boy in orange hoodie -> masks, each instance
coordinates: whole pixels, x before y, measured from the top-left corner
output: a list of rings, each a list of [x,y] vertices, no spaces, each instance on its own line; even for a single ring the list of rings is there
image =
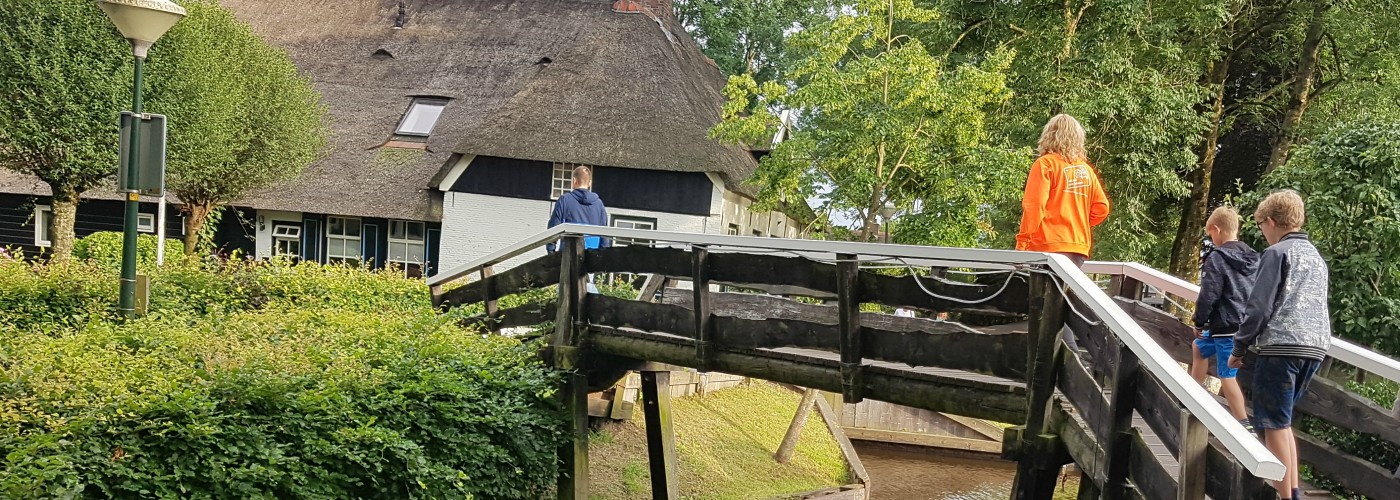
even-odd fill
[[[1081,265],[1087,260],[1092,248],[1091,228],[1103,222],[1110,214],[1110,203],[1096,174],[1087,161],[1085,150],[1085,132],[1077,120],[1067,114],[1059,114],[1052,118],[1044,127],[1038,146],[1040,156],[1031,167],[1023,200],[1023,215],[1016,243],[1017,250],[1059,253],[1067,256],[1077,265]]]

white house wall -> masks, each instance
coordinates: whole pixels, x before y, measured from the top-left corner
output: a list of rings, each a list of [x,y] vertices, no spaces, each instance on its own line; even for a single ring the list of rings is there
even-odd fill
[[[285,222],[294,224],[301,227],[303,218],[303,214],[299,212],[289,212],[265,210],[258,210],[256,215],[255,250],[255,258],[260,259],[270,258],[272,254],[272,227],[274,222]]]

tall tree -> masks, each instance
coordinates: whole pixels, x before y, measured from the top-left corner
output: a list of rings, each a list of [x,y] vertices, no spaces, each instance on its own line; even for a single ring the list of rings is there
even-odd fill
[[[86,0],[7,0],[0,3],[0,72],[0,153],[0,167],[36,176],[52,189],[52,259],[67,260],[73,249],[75,212],[82,193],[109,179],[116,172],[118,147],[117,116],[131,96],[131,54],[129,46],[93,2]]]
[[[168,187],[180,199],[185,217],[185,250],[187,254],[196,252],[205,222],[215,209],[260,188],[295,178],[316,158],[326,143],[327,132],[322,119],[324,111],[308,79],[300,75],[284,50],[269,46],[229,11],[210,1],[185,2],[189,16],[174,27],[153,51],[151,67],[165,76],[152,84],[150,110],[170,116],[171,125],[168,158]]]
[[[833,12],[833,0],[675,0],[674,7],[678,18],[702,48],[726,75],[752,74],[757,82],[778,81],[791,62],[784,43],[789,36],[828,19],[827,15]]]
[[[730,141],[760,140],[776,124],[772,109],[789,109],[800,117],[792,138],[779,144],[762,162],[754,178],[764,204],[821,197],[820,213],[845,212],[858,222],[857,238],[871,241],[878,233],[878,215],[887,202],[906,209],[919,205],[942,217],[960,217],[975,227],[988,179],[1008,175],[1008,151],[989,141],[985,130],[988,109],[1009,99],[1005,74],[1014,56],[1007,50],[985,52],[979,61],[950,66],[943,47],[931,48],[909,35],[912,28],[939,18],[939,12],[914,5],[913,0],[860,0],[839,16],[794,35],[789,48],[797,57],[789,75],[796,83],[792,90],[771,82],[759,85],[750,74],[731,77],[724,120],[712,133]]]

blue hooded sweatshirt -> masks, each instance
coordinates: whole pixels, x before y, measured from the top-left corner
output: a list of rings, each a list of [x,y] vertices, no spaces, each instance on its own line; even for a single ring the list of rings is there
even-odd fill
[[[565,194],[556,201],[548,223],[549,228],[562,224],[578,224],[604,226],[608,226],[608,216],[603,203],[597,194],[587,189],[579,188]],[[589,237],[585,239],[587,248],[604,247],[611,247],[611,242],[607,238]],[[551,243],[546,246],[549,252],[555,251],[555,244]]]

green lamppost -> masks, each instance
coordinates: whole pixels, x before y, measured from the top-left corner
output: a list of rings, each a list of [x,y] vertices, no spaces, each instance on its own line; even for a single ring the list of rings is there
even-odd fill
[[[133,111],[139,123],[142,112],[142,81],[143,63],[151,46],[171,27],[185,15],[185,9],[168,0],[98,0],[97,4],[108,16],[125,38],[131,42],[135,57],[133,100]],[[130,133],[126,168],[124,238],[120,285],[119,310],[125,318],[135,317],[137,243],[139,207],[138,178],[140,155],[140,126],[133,126]]]

